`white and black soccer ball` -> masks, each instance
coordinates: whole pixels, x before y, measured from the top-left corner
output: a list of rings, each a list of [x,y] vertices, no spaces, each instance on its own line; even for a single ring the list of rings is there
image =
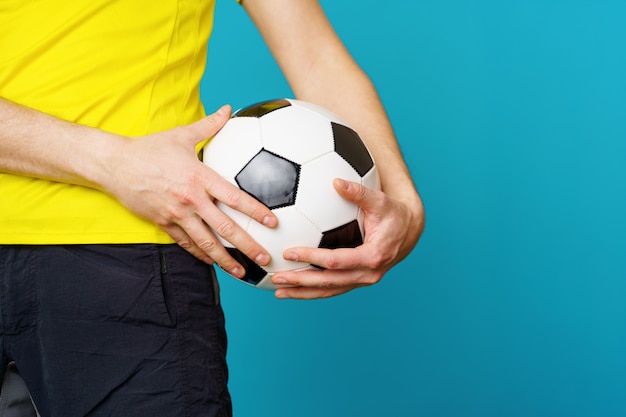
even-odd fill
[[[270,279],[275,272],[316,268],[310,264],[283,259],[283,252],[290,247],[308,247],[335,248],[359,246],[363,241],[362,213],[358,206],[340,197],[331,183],[336,177],[360,183],[369,188],[380,189],[380,181],[373,158],[357,133],[336,115],[316,105],[294,99],[279,99],[260,103],[236,111],[222,129],[203,149],[203,161],[225,179],[251,195],[271,209],[278,219],[278,226],[273,229],[267,228],[245,215],[219,202],[218,206],[270,253],[271,261],[269,265],[261,267],[224,239],[219,238],[230,254],[242,264],[247,271],[243,281],[261,289],[276,289]]]

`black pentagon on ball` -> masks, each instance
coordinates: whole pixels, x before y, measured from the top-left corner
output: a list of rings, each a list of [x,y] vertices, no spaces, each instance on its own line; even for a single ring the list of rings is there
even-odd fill
[[[374,165],[374,163],[367,149],[358,134],[350,128],[341,124],[331,122],[335,146],[335,151],[355,169],[362,178]]]
[[[286,107],[291,106],[291,104],[288,100],[284,99],[276,99],[257,103],[246,107],[236,111],[231,117],[254,117],[259,118],[273,111]]]
[[[253,157],[235,177],[238,186],[271,209],[289,206],[294,204],[296,197],[299,179],[300,169],[300,165],[290,161],[264,149],[263,149]]]
[[[327,249],[348,248],[354,248],[363,244],[363,240],[357,219],[346,224],[326,232],[324,232],[322,238],[318,247]]]
[[[267,272],[261,268],[258,264],[253,261],[239,250],[235,248],[226,248],[226,249],[232,257],[244,267],[245,271],[245,275],[240,279],[251,284],[256,285],[267,275]]]

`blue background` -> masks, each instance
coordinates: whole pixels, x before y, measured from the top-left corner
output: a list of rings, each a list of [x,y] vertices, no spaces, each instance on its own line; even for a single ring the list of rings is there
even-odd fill
[[[308,302],[284,301],[220,275],[230,340],[231,388],[237,417],[318,416],[625,416],[626,408],[626,2],[602,0],[414,0],[410,1],[322,0],[322,4],[341,37],[378,88],[427,209],[427,228],[416,250],[377,285],[333,299]],[[237,108],[260,100],[293,95],[244,11],[232,0],[219,0],[214,37],[209,48],[209,68],[201,89],[208,112],[227,102]]]

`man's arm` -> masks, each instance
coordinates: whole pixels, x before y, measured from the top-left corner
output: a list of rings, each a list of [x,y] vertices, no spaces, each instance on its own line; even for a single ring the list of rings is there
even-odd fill
[[[269,226],[275,225],[276,219],[266,207],[224,180],[198,160],[194,149],[197,144],[216,133],[228,119],[231,109],[226,106],[215,113],[193,124],[143,137],[131,138],[113,134],[98,129],[66,122],[43,113],[0,98],[0,172],[46,179],[94,188],[113,195],[130,210],[160,226],[180,245],[199,258],[209,263],[216,262],[235,275],[243,276],[243,268],[227,252],[212,233],[207,224],[250,256],[264,263],[269,261],[269,254],[212,203],[214,198],[232,207]]]
[[[328,21],[317,0],[244,0],[242,4],[258,28],[292,88],[297,98],[318,104],[336,113],[352,125],[366,143],[377,163],[383,192],[367,189],[355,183],[335,182],[336,189],[342,196],[359,204],[365,212],[365,241],[361,247],[354,249],[327,250],[306,248],[295,248],[284,255],[325,267],[326,271],[310,271],[276,274],[273,282],[290,284],[298,287],[278,289],[276,295],[280,297],[310,298],[325,297],[340,294],[362,285],[368,285],[378,282],[385,272],[409,254],[417,243],[424,226],[424,210],[397,143],[391,126],[372,82],[352,58]]]

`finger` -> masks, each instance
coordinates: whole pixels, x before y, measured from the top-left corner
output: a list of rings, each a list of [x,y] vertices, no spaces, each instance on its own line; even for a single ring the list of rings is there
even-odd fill
[[[183,229],[179,226],[174,224],[173,226],[163,227],[164,231],[171,237],[174,239],[177,244],[202,261],[208,264],[213,264],[214,260],[208,255],[200,249]]]
[[[370,283],[362,282],[365,275],[360,271],[301,271],[284,274],[277,274],[277,281],[281,282],[285,281],[293,283],[288,286],[279,288],[274,292],[277,298],[309,299],[328,298],[346,293],[360,287],[370,285]]]
[[[290,248],[285,251],[283,255],[284,259],[291,261],[307,263],[331,270],[344,270],[361,268],[367,265],[367,260],[371,258],[367,250],[367,246],[361,246],[358,248],[347,248],[329,249],[306,247],[300,247]]]
[[[195,247],[215,261],[219,266],[232,275],[241,278],[245,275],[243,266],[230,256],[228,252],[202,219],[194,216],[185,220],[180,226],[189,237],[189,241],[178,242],[182,247],[188,250],[186,246],[188,246],[195,251]]]
[[[292,287],[290,288],[281,288],[275,291],[275,297],[282,299],[290,299],[309,300],[334,297],[348,292],[358,287],[347,287],[326,289],[297,287]]]
[[[247,193],[222,178],[209,168],[211,175],[208,177],[207,182],[204,186],[209,195],[225,204],[229,207],[242,213],[253,219],[259,223],[269,227],[275,227],[277,224],[277,219],[273,212],[266,206]]]
[[[359,269],[353,270],[343,270],[337,271],[329,270],[287,271],[275,274],[272,278],[272,282],[277,285],[285,285],[296,288],[307,288],[327,291],[319,291],[320,292],[340,293],[348,291],[355,288],[374,284],[382,278],[382,272]]]
[[[215,135],[225,124],[229,120],[232,110],[230,106],[226,104],[219,108],[216,112],[205,117],[191,124],[175,128],[185,132],[183,136],[187,138],[194,146],[207,139]]]
[[[333,180],[333,185],[338,193],[347,200],[356,204],[365,210],[370,210],[378,208],[380,209],[385,203],[384,194],[380,191],[368,188],[358,183],[337,178]]]
[[[217,234],[244,253],[248,257],[261,265],[267,265],[270,260],[270,254],[244,230],[241,226],[225,213],[213,204],[207,204],[201,206],[198,213],[211,228],[213,232]],[[221,266],[228,270],[226,266],[216,259]]]

